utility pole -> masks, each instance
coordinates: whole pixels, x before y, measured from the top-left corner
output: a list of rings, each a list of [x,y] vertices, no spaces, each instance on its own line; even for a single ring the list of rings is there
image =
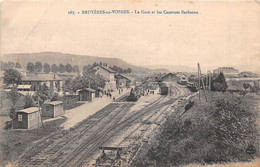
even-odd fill
[[[199,67],[200,69],[199,64],[198,62],[198,85],[199,99],[200,102],[200,72]]]
[[[203,78],[199,76],[201,75],[201,71],[199,63],[198,64],[198,68],[199,82],[199,90],[200,88],[200,78],[201,78],[203,88],[206,101],[208,101],[207,98],[206,92],[203,79]],[[200,99],[200,90],[199,92],[199,101]]]
[[[211,72],[209,70],[209,91],[211,91]]]
[[[41,114],[40,109],[39,96],[38,94],[38,110],[41,121],[43,129],[44,127],[44,126]],[[38,128],[39,128],[39,127],[38,126]]]
[[[209,78],[208,71],[206,77],[206,81],[205,88],[207,92],[208,89],[208,76]]]

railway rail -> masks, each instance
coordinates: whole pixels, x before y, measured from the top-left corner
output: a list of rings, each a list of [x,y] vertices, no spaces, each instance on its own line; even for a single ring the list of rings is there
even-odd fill
[[[31,159],[21,163],[20,164],[19,166],[24,166],[47,165],[44,163],[46,163],[52,159],[50,158],[57,156],[60,152],[61,151],[66,148],[68,144],[74,142],[81,137],[89,130],[100,121],[107,116],[112,113],[115,109],[119,107],[117,104],[112,103],[107,106],[99,111],[95,114],[91,116],[85,121],[76,127],[77,129],[77,133],[71,133],[69,132],[64,135],[66,136],[60,137],[58,134],[56,138],[61,137],[52,144],[50,145],[45,149],[37,155],[35,156]],[[123,106],[123,103],[122,105],[119,106]]]
[[[101,134],[98,133],[93,135],[92,137],[94,142],[85,141],[76,151],[71,154],[69,158],[65,158],[67,159],[58,166],[67,166],[71,165],[76,166],[81,166],[87,163],[90,159],[87,158],[95,151],[99,149],[97,148],[104,143],[110,138],[114,136],[114,134],[123,129],[133,121],[137,119],[137,116],[133,119],[134,116],[132,115],[129,117],[123,120],[121,119],[126,115],[124,114],[125,115],[120,115],[118,119],[110,126],[106,129],[106,131]],[[164,99],[164,97],[160,97],[159,99],[145,107],[146,110],[150,110],[153,106],[157,104],[162,100]],[[72,159],[75,159],[75,155],[77,157],[77,161],[76,162]],[[81,153],[82,150],[85,150],[84,153]],[[120,125],[120,120],[122,120]],[[80,154],[80,155],[78,158],[77,156]],[[121,123],[124,122],[123,124]]]

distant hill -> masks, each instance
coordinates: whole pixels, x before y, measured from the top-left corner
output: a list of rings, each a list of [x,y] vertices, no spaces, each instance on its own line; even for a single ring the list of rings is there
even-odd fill
[[[58,65],[61,63],[65,65],[65,64],[69,63],[72,65],[79,65],[80,70],[82,70],[85,65],[93,64],[95,62],[104,62],[108,64],[108,66],[113,66],[115,65],[120,67],[124,69],[129,68],[131,68],[134,73],[149,73],[151,70],[147,68],[135,66],[128,63],[118,58],[113,58],[99,57],[80,55],[70,54],[55,52],[41,52],[39,53],[28,53],[8,54],[2,55],[1,60],[5,62],[11,61],[14,62],[18,62],[21,64],[22,68],[26,68],[28,62],[32,62],[35,63],[38,61],[42,63],[42,64],[46,63],[50,64],[50,65],[54,63]]]
[[[158,71],[155,69],[163,69],[167,70],[166,72],[165,70],[166,74],[168,70],[168,72],[193,72],[197,70],[195,69],[194,69],[188,66],[178,65],[144,65],[143,67],[149,68],[153,70]],[[164,72],[160,72],[163,73],[164,73]]]

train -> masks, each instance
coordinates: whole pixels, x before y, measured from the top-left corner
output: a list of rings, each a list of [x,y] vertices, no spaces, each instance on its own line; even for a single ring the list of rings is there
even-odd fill
[[[188,89],[192,92],[197,92],[198,91],[198,87],[197,84],[189,82],[186,84],[186,85]]]
[[[144,95],[147,90],[144,85],[138,85],[140,86],[135,86],[135,88],[132,88],[130,92],[130,94],[127,98],[127,101],[137,101],[141,96],[145,96]]]

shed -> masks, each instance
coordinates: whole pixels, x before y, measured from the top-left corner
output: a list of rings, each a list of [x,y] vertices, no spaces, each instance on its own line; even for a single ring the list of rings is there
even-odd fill
[[[13,119],[13,129],[30,129],[38,126],[41,121],[40,115],[37,107],[31,107],[26,109],[20,110],[17,112],[16,113],[16,118]]]
[[[79,96],[79,101],[91,101],[95,98],[95,94],[96,90],[90,88],[86,88],[84,89],[78,90]]]
[[[63,108],[63,102],[61,101],[54,101],[50,102],[45,102],[42,108],[42,116],[45,117],[49,117],[54,118],[65,114],[65,112]]]

